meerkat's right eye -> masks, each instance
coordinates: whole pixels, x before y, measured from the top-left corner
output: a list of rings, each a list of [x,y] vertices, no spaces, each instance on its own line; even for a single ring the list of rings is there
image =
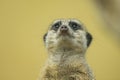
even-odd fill
[[[61,21],[60,21],[56,23],[52,26],[52,28],[50,29],[57,31],[61,25]]]

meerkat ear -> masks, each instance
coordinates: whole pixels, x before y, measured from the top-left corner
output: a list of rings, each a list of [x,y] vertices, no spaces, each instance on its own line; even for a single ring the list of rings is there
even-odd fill
[[[92,41],[92,39],[93,39],[91,34],[87,32],[86,34],[87,42],[87,47],[89,47]]]
[[[46,40],[47,33],[45,33],[43,37],[44,43]]]

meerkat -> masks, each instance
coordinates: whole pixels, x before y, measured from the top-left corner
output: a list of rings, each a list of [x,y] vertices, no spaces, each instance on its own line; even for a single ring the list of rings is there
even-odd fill
[[[41,71],[41,75],[38,80],[95,80],[94,76],[92,71],[88,65],[85,58],[85,53],[88,47],[89,47],[92,40],[92,38],[91,34],[87,31],[85,27],[79,20],[73,19],[61,19],[59,20],[55,20],[50,26],[48,31],[44,36],[44,42],[48,52],[48,59],[42,72]]]

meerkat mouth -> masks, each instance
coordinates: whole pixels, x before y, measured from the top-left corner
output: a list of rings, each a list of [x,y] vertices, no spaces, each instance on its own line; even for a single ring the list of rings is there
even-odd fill
[[[57,37],[57,39],[58,39],[62,38],[60,39],[65,40],[67,41],[68,39],[68,41],[75,38],[73,35],[72,33],[71,35],[71,33],[67,31],[68,32],[63,31],[59,33]]]

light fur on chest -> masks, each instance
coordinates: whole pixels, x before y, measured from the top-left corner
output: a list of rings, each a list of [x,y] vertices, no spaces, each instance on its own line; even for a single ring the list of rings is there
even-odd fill
[[[70,52],[64,52],[62,53],[57,53],[50,55],[49,56],[47,63],[43,72],[44,75],[43,76],[41,80],[92,80],[92,75],[91,71],[88,66],[84,57],[83,54],[81,54]]]

